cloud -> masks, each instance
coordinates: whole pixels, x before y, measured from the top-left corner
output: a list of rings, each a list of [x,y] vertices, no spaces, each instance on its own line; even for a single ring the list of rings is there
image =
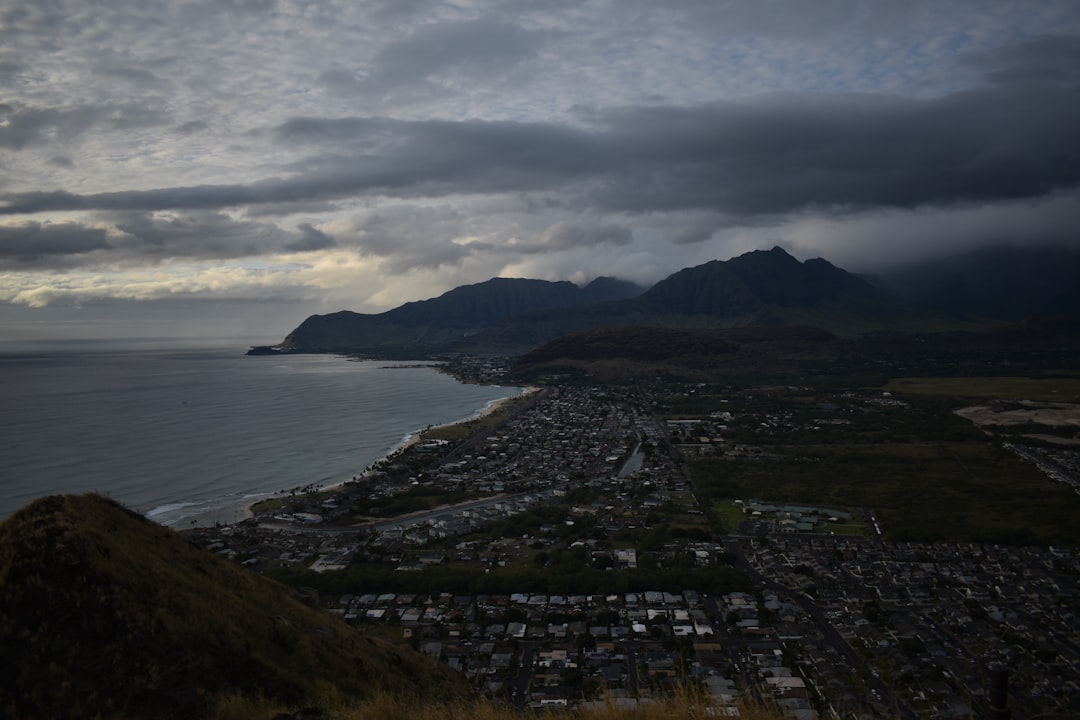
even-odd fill
[[[211,293],[221,298],[250,298],[263,296],[282,297],[285,274],[268,274],[260,270],[234,265],[166,264],[151,271],[128,269],[104,269],[100,272],[55,275],[28,283],[26,277],[0,272],[0,300],[36,308],[59,302],[77,302],[104,297],[119,299],[144,301],[175,297],[189,298]]]
[[[1042,197],[1080,182],[1080,94],[1057,88],[995,85],[927,100],[865,95],[778,95],[690,107],[641,107],[597,112],[587,128],[552,123],[412,121],[373,117],[329,119],[293,118],[273,129],[279,140],[315,151],[290,166],[293,175],[246,184],[194,186],[80,195],[64,192],[33,192],[0,196],[0,215],[73,210],[213,209],[266,204],[334,201],[362,197],[430,198],[540,191],[563,192],[580,206],[622,212],[705,210],[743,219],[815,211],[833,214],[877,208],[913,209]]]
[[[576,224],[560,222],[542,232],[536,241],[510,244],[506,249],[523,254],[547,253],[577,248],[595,247],[600,245],[627,246],[633,241],[633,233],[629,228],[610,223]]]
[[[157,214],[132,213],[115,216],[112,220],[117,232],[113,245],[118,254],[148,258],[240,258],[267,254],[297,241],[293,235],[275,225],[235,219],[223,213],[213,212],[185,212]]]
[[[467,234],[465,218],[455,209],[404,204],[384,208],[327,224],[324,229],[333,234],[341,246],[353,249],[363,257],[377,259],[386,272],[396,275],[415,269],[434,269],[446,265],[458,265],[477,249],[456,241]]]
[[[157,90],[167,87],[167,83],[161,78],[145,68],[132,66],[127,64],[121,64],[115,61],[103,62],[95,67],[94,72],[107,78],[119,80],[141,90]]]
[[[293,252],[309,252],[336,247],[337,243],[333,237],[319,230],[308,223],[304,223],[299,226],[300,234],[300,238],[285,244],[285,250]]]
[[[1080,85],[1080,77],[1072,70],[1080,65],[1080,44],[1076,37],[1059,35],[1042,35],[990,52],[973,53],[968,61],[973,66],[982,70],[989,81],[1007,88],[1038,87],[1060,88],[1076,90]]]
[[[648,283],[682,267],[778,243],[858,270],[992,241],[1076,243],[1075,199],[1080,183],[1080,80],[1080,8],[1056,0],[871,3],[848,0],[749,2],[606,0],[393,1],[199,0],[188,3],[6,3],[0,4],[0,254],[1,296],[39,303],[54,298],[274,297],[377,310],[501,274],[585,281],[604,273]]]
[[[1055,195],[1037,202],[1021,201],[984,206],[960,207],[914,213],[897,212],[871,213],[836,218],[810,217],[797,220],[783,228],[783,235],[793,252],[802,257],[823,257],[850,271],[874,272],[927,260],[941,259],[985,246],[1031,246],[1054,245],[1076,247],[1080,241],[1074,229],[1080,226],[1080,192],[1074,191]]]
[[[375,55],[369,70],[357,72],[339,68],[326,70],[318,78],[329,90],[342,93],[373,93],[377,95],[407,95],[417,93],[429,93],[446,84],[471,83],[505,76],[535,54],[543,40],[543,33],[527,30],[505,21],[479,18],[463,21],[424,25],[404,39],[384,45]]]
[[[695,217],[688,217],[675,227],[670,236],[670,241],[676,245],[689,245],[702,243],[707,241],[714,236],[716,232],[730,223],[718,216],[711,214],[705,214]]]
[[[193,120],[174,127],[175,132],[184,135],[191,135],[209,130],[209,126],[206,122],[199,120]]]
[[[30,222],[17,225],[0,225],[0,266],[23,265],[35,263],[51,256],[82,255],[109,248],[105,229],[86,227],[76,223],[50,223]]]
[[[339,205],[331,202],[313,201],[299,201],[295,202],[281,202],[247,206],[244,211],[245,216],[252,218],[268,218],[301,215],[326,215],[335,213],[341,209]]]
[[[158,108],[150,104],[137,103],[102,105],[85,105],[73,107],[40,107],[9,105],[0,105],[0,148],[18,151],[32,146],[49,144],[56,141],[70,141],[78,138],[95,126],[101,127],[107,131],[117,131],[161,125],[167,122],[167,116]]]
[[[125,265],[135,267],[181,259],[216,260],[269,257],[286,253],[305,253],[337,247],[334,238],[307,223],[300,224],[295,232],[271,223],[233,217],[224,213],[208,211],[154,213],[99,213],[92,222],[39,223],[29,222],[0,225],[0,267],[18,266],[26,270],[70,269]]]
[[[0,147],[17,151],[36,144],[43,144],[48,136],[54,135],[61,139],[73,138],[85,132],[102,117],[100,109],[92,107],[85,107],[72,109],[15,107],[10,105],[0,106]]]

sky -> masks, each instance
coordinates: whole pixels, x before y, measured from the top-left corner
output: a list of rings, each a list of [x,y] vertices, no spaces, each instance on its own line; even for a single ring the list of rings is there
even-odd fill
[[[496,276],[585,282],[604,275],[650,284],[681,268],[778,245],[800,258],[822,257],[852,272],[877,272],[991,245],[1080,244],[1080,4],[1073,0],[814,0],[458,0],[0,0],[0,340],[187,337],[275,343],[309,314],[339,311],[378,312]]]

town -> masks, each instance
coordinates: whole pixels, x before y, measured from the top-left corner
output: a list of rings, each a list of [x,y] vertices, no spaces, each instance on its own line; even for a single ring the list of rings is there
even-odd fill
[[[935,431],[939,420],[964,448],[976,435],[1007,473],[1030,472],[1049,488],[1072,493],[1079,466],[1075,450],[1027,450],[1020,437],[986,437],[959,416],[921,420],[919,402],[879,388],[822,391],[807,387],[720,388],[669,381],[598,387],[553,378],[506,403],[486,419],[423,432],[417,441],[336,489],[299,488],[261,504],[245,522],[190,531],[210,549],[299,588],[311,602],[381,636],[405,642],[465,673],[479,689],[522,708],[616,702],[630,706],[692,682],[705,689],[727,714],[736,715],[741,702],[775,702],[789,718],[983,717],[992,703],[991,676],[1006,676],[1008,708],[1014,718],[1080,714],[1080,553],[1075,542],[1041,542],[1055,535],[1022,535],[1008,525],[975,526],[959,517],[934,520],[942,510],[856,488],[869,482],[865,466],[830,470],[829,490],[790,490],[796,475],[811,477],[838,462],[827,448],[865,434],[867,447],[880,448],[878,437]],[[467,371],[485,382],[500,378],[500,366],[480,361]],[[919,540],[931,522],[938,524],[940,539]]]

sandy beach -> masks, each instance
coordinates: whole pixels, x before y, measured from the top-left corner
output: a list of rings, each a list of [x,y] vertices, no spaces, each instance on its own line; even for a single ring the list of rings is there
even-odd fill
[[[369,475],[373,468],[388,459],[411,448],[422,441],[425,433],[435,430],[452,427],[482,419],[496,412],[513,400],[527,397],[539,391],[539,387],[525,387],[520,392],[488,402],[484,407],[470,415],[454,421],[437,425],[430,425],[420,430],[413,431],[406,435],[402,441],[393,447],[383,456],[375,460],[357,476],[343,479],[339,481],[319,488],[320,493],[330,493],[357,478]],[[256,502],[245,506],[244,511],[245,520],[254,517],[256,513],[255,508],[262,503],[284,497],[276,494],[261,498]]]
[[[526,387],[520,392],[513,395],[491,401],[482,408],[471,415],[452,422],[439,425],[432,425],[408,435],[404,441],[390,451],[386,457],[390,457],[396,453],[407,449],[420,442],[423,438],[424,433],[434,430],[453,427],[484,418],[494,413],[511,401],[529,396],[540,390],[536,387]]]

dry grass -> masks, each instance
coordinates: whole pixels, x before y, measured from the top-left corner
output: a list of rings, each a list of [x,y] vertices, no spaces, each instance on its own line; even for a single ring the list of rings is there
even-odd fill
[[[327,720],[539,720],[628,720],[700,720],[707,717],[723,717],[726,713],[707,696],[696,692],[684,691],[670,697],[636,701],[614,698],[580,708],[545,707],[541,710],[534,709],[516,710],[503,702],[482,698],[470,700],[443,700],[435,698],[424,700],[404,700],[387,693],[381,693],[362,703],[349,706],[325,706],[318,708]],[[213,716],[213,720],[247,720],[300,714],[300,709],[283,708],[260,698],[252,699],[234,695],[223,699]],[[784,716],[778,708],[742,702],[733,708],[742,720],[778,720]]]
[[[0,674],[0,715],[6,718],[55,717],[203,717],[220,702],[224,708],[296,703],[331,707],[382,692],[415,692],[419,687],[464,697],[469,690],[461,678],[432,660],[369,637],[324,612],[302,604],[293,591],[192,545],[187,539],[103,498],[88,495],[43,498],[0,524],[0,666],[11,670]],[[267,700],[249,700],[260,692]]]

